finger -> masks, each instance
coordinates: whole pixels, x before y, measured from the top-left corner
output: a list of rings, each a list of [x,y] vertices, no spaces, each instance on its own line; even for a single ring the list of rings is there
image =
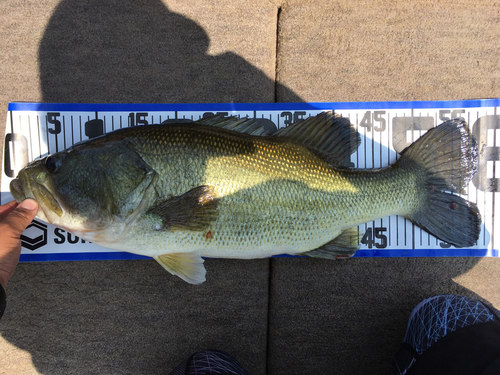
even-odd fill
[[[11,201],[5,204],[0,206],[0,221],[2,221],[8,214],[9,213],[17,207],[18,203],[14,200],[15,201]]]
[[[5,288],[15,269],[18,262],[21,251],[21,244],[20,237],[22,233],[34,218],[38,210],[38,206],[37,202],[31,199],[27,199],[20,204],[7,215],[4,220],[0,222],[0,233],[2,233],[2,241],[0,249],[0,284]]]
[[[6,231],[10,232],[8,237],[15,238],[19,238],[22,233],[35,217],[38,210],[38,203],[34,200],[30,199],[26,199],[7,215],[4,220],[0,223],[2,230],[3,234]]]

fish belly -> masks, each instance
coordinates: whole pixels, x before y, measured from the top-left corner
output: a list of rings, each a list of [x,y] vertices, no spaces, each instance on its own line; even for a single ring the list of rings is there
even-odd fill
[[[279,254],[300,254],[318,248],[338,236],[343,230],[371,220],[395,213],[403,214],[413,208],[411,176],[387,175],[387,171],[361,175],[357,174],[330,176],[329,189],[312,188],[302,181],[278,180],[270,180],[245,188],[235,190],[223,196],[218,206],[219,217],[203,231],[178,230],[166,231],[153,230],[154,224],[145,220],[141,223],[124,239],[128,246],[124,250],[151,256],[169,253],[196,252],[205,257],[249,259],[267,257]]]

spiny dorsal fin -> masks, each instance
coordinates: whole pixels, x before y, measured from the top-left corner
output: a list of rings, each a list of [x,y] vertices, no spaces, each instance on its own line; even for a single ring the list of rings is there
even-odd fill
[[[269,132],[258,119],[248,118],[238,118],[233,116],[229,117],[212,116],[198,120],[196,123],[203,125],[213,126],[247,134],[259,136],[268,136]]]
[[[172,254],[166,254],[153,257],[162,267],[172,274],[178,276],[185,281],[192,284],[202,284],[205,280],[206,270],[203,264],[204,262],[203,258],[199,255],[194,253],[176,253]]]
[[[356,227],[344,230],[341,234],[331,241],[314,250],[303,253],[301,255],[318,258],[331,259],[335,259],[349,257],[353,256],[359,248],[360,235]]]
[[[207,186],[200,186],[192,189],[180,196],[173,197],[150,209],[147,213],[157,217],[159,221],[156,226],[156,230],[166,230],[187,229],[197,231],[202,231],[214,221],[218,218],[218,199],[213,187]]]
[[[319,152],[324,159],[334,166],[350,166],[350,155],[356,151],[360,143],[360,137],[358,133],[352,126],[348,119],[337,116],[331,111],[327,111],[299,122],[297,122],[285,128],[280,129],[272,136],[279,137],[285,137]]]

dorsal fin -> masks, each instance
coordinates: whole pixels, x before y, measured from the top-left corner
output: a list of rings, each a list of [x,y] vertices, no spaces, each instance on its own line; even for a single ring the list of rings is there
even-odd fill
[[[213,126],[243,133],[252,135],[261,136],[268,136],[269,132],[262,124],[258,119],[248,118],[238,118],[233,116],[229,117],[211,116],[212,117],[203,118],[195,122],[199,124]]]
[[[337,116],[331,111],[327,111],[299,122],[297,122],[285,128],[280,129],[272,135],[275,137],[284,137],[306,146],[311,149],[318,151],[325,160],[334,166],[350,166],[350,155],[356,151],[360,143],[360,138],[359,134],[352,126],[349,119]]]

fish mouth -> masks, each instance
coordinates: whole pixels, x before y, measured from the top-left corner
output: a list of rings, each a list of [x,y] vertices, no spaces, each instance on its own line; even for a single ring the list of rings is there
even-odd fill
[[[62,215],[63,211],[59,203],[51,192],[44,186],[34,181],[29,182],[19,176],[19,178],[12,180],[9,186],[10,191],[14,198],[19,203],[28,198],[35,199],[40,205],[41,210],[39,210],[38,215],[41,219],[41,211],[46,214],[46,210],[54,213],[59,217]]]
[[[26,196],[22,188],[20,180],[17,178],[13,180],[12,180],[9,186],[10,191],[16,201],[19,203],[25,199],[26,199]]]

